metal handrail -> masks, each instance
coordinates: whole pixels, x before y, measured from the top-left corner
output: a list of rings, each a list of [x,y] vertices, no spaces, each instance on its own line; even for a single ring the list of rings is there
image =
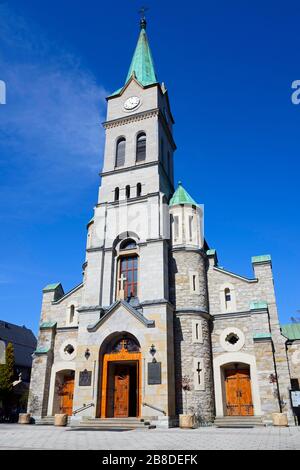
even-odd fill
[[[164,414],[165,416],[166,414],[167,413],[163,410],[157,407],[144,402],[144,403],[141,404],[144,406],[146,406],[151,408]]]
[[[72,414],[75,415],[80,412],[91,407],[95,406],[94,403],[90,403],[86,405],[85,404],[80,408],[76,410],[74,410]]]

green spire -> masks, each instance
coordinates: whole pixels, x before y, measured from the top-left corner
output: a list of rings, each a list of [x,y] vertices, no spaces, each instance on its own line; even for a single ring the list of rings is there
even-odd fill
[[[135,51],[132,60],[127,76],[125,84],[126,84],[133,74],[134,73],[136,78],[140,84],[144,86],[152,84],[157,83],[157,78],[155,73],[154,64],[146,32],[146,20],[143,18],[140,23],[141,30]]]
[[[169,205],[172,206],[180,204],[188,204],[197,206],[197,204],[193,199],[187,192],[183,187],[181,181],[180,183],[179,181],[177,190],[176,190],[171,199]]]

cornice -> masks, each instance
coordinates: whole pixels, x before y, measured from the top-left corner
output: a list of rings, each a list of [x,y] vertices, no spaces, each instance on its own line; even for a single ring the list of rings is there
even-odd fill
[[[149,110],[127,116],[124,116],[120,118],[108,121],[103,122],[103,127],[106,129],[117,127],[128,124],[128,123],[140,121],[146,119],[147,119],[158,116],[160,112],[159,108],[156,108]]]
[[[119,173],[122,173],[134,170],[139,170],[137,169],[153,166],[157,166],[159,165],[159,161],[157,160],[154,161],[142,163],[138,163],[134,165],[121,167],[122,168],[115,168],[112,170],[101,172],[100,175],[102,177],[108,176]]]

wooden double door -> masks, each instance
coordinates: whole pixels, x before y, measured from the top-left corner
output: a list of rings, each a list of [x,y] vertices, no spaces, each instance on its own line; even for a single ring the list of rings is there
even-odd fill
[[[226,400],[227,416],[253,416],[253,408],[251,388],[251,384],[250,373],[249,369],[233,369],[229,370],[225,370],[225,380]]]
[[[103,406],[102,417],[126,418],[131,417],[135,417],[139,415],[139,407],[140,403],[139,390],[139,362],[120,362],[110,362],[107,371],[107,386],[104,381],[104,390],[103,397],[107,398]]]
[[[68,416],[72,416],[73,406],[74,383],[74,376],[64,376],[63,384],[61,385],[61,389],[59,394],[60,396],[60,412],[63,414],[67,414]]]
[[[117,364],[115,368],[114,379],[114,417],[118,418],[127,417],[129,416],[129,411],[130,389],[130,371],[128,365]]]

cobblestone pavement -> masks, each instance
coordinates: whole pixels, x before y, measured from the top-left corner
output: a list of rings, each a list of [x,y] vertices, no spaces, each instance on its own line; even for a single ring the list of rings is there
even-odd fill
[[[257,449],[300,450],[300,427],[280,428],[273,427],[244,429],[219,429],[212,427],[193,430],[167,429],[121,431],[103,430],[88,430],[68,428],[62,428],[51,426],[43,426],[8,424],[0,424],[0,450],[9,449],[63,449],[134,450],[138,449],[145,450],[184,450],[225,449]]]

